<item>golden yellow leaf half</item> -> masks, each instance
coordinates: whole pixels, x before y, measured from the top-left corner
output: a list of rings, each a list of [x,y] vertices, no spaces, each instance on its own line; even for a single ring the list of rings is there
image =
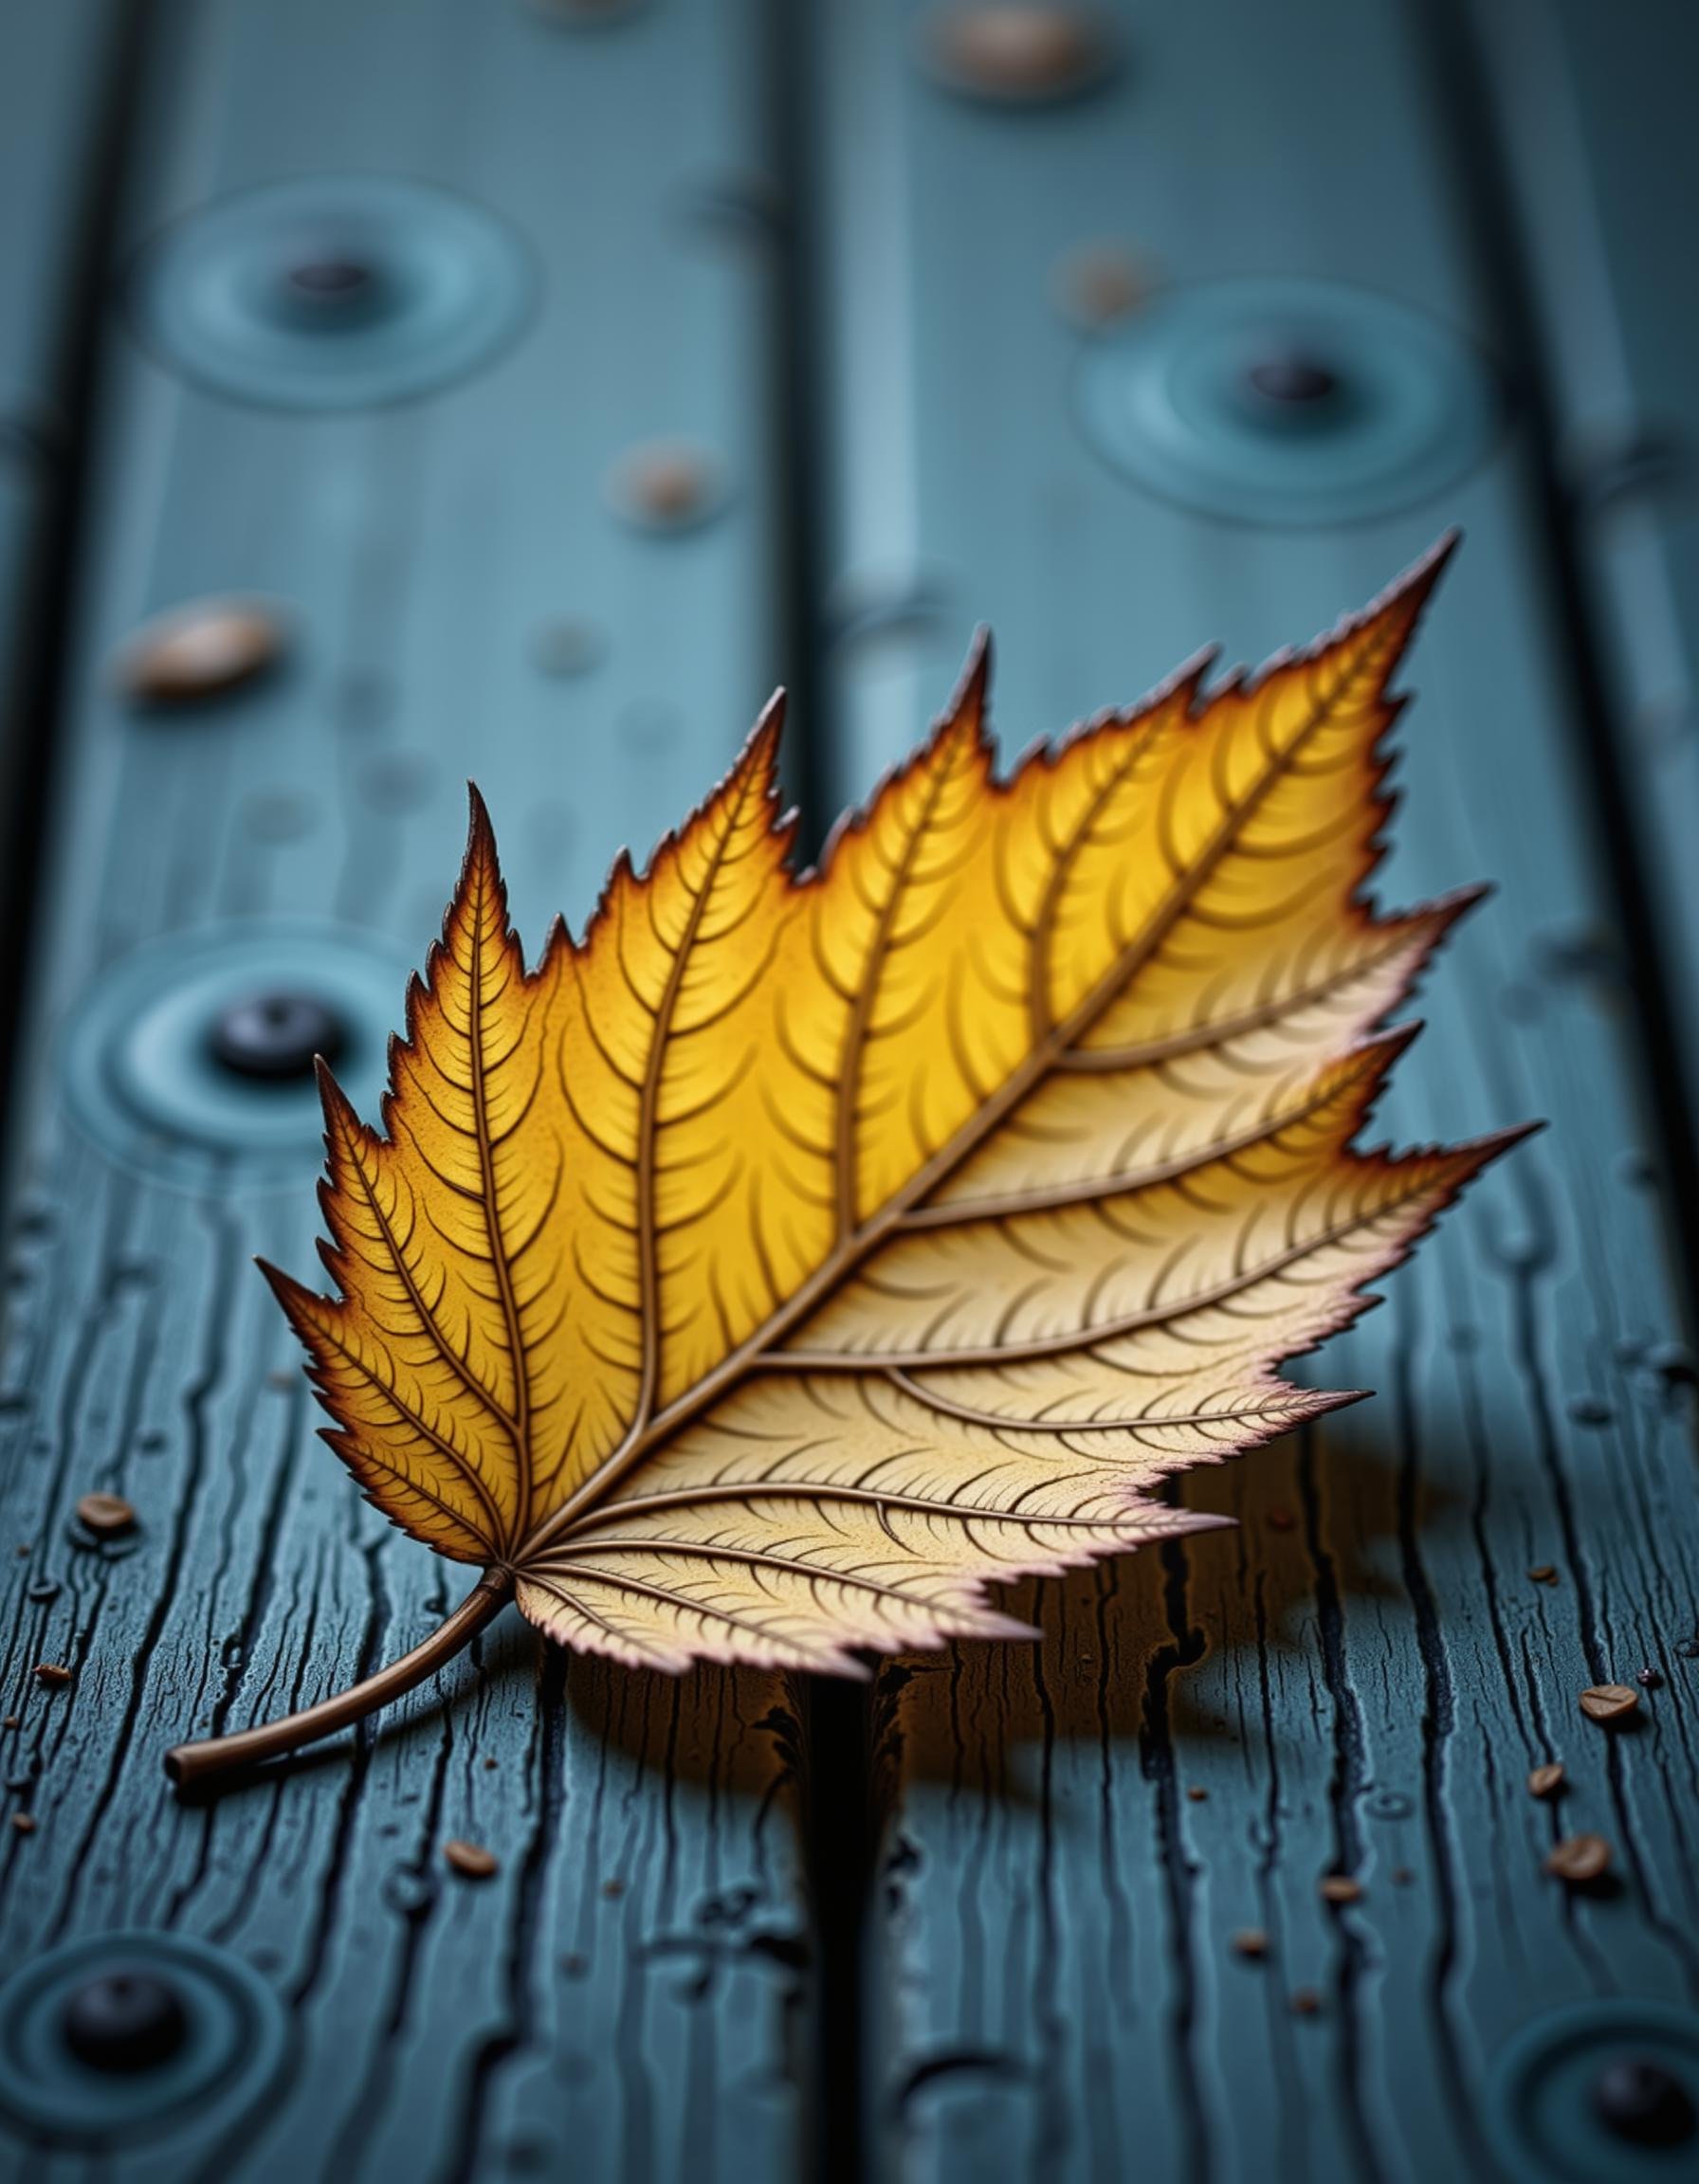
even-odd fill
[[[776,792],[777,701],[722,785],[639,872],[621,857],[582,941],[557,927],[532,972],[511,929],[491,828],[477,794],[460,887],[410,1004],[379,1131],[359,1120],[325,1074],[329,1297],[271,1272],[334,1422],[329,1440],[378,1508],[442,1555],[511,1574],[522,1611],[563,1643],[670,1670],[702,1657],[859,1672],[858,1652],[1021,1630],[985,1603],[989,1582],[1072,1564],[1206,1523],[1153,1498],[1168,1473],[1245,1450],[1343,1399],[1285,1385],[1277,1368],[1342,1326],[1506,1138],[1397,1156],[1354,1144],[1406,1032],[1376,1036],[1471,896],[1386,918],[1362,900],[1386,812],[1381,743],[1398,704],[1387,692],[1445,550],[1307,653],[1206,690],[1203,667],[996,774],[986,727],[986,647],[926,743],[835,831],[817,870],[796,874]]]

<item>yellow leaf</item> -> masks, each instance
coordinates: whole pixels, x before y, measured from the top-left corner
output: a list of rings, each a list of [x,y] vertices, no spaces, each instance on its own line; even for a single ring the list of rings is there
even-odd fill
[[[1388,689],[1445,551],[1311,651],[1210,690],[1198,664],[1133,711],[1107,716],[997,776],[986,726],[987,648],[928,741],[836,830],[818,870],[796,876],[776,794],[776,703],[719,789],[639,873],[622,858],[581,942],[557,926],[530,974],[511,929],[488,821],[477,797],[463,879],[395,1050],[381,1135],[363,1125],[326,1077],[330,1298],[272,1274],[336,1426],[328,1437],[378,1508],[444,1555],[485,1566],[536,1623],[568,1644],[670,1670],[702,1657],[859,1673],[858,1652],[1019,1631],[986,1601],[992,1581],[1062,1567],[1207,1523],[1154,1498],[1169,1473],[1247,1449],[1343,1399],[1285,1385],[1277,1369],[1344,1324],[1504,1138],[1398,1156],[1354,1144],[1407,1032],[1378,1033],[1471,896],[1384,918],[1362,899],[1386,814],[1381,743],[1398,705]]]

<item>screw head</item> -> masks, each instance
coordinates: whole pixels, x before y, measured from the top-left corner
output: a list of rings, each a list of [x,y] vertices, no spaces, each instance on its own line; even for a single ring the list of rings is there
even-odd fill
[[[277,293],[281,307],[297,324],[332,330],[361,323],[384,305],[387,283],[381,261],[349,241],[309,241],[285,256],[279,272]]]
[[[188,2032],[188,2016],[176,1989],[153,1972],[119,1966],[99,1975],[72,1993],[64,2007],[61,2027],[66,2046],[80,2061],[98,2070],[118,2075],[156,2067],[180,2050]]]
[[[337,300],[360,292],[368,288],[375,276],[370,266],[351,257],[310,258],[290,266],[286,277],[292,288],[301,295],[315,299]]]
[[[271,992],[241,999],[226,1009],[213,1025],[209,1043],[215,1061],[242,1077],[276,1083],[303,1079],[311,1075],[316,1056],[333,1063],[347,1043],[344,1028],[337,1014],[317,997],[300,992]]]
[[[1247,380],[1253,392],[1265,402],[1291,410],[1313,410],[1337,396],[1341,383],[1338,373],[1323,360],[1298,350],[1276,351],[1254,360],[1247,370]]]
[[[1679,2078],[1660,2064],[1646,2058],[1622,2057],[1606,2066],[1594,2084],[1594,2105],[1599,2118],[1613,2134],[1639,2145],[1665,2148],[1686,2143],[1699,2127],[1699,2115],[1692,2097]]]

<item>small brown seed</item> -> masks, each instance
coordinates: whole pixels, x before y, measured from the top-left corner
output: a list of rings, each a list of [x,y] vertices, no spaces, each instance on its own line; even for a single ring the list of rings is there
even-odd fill
[[[1570,1884],[1585,1884],[1601,1877],[1609,1866],[1612,1855],[1611,1845],[1598,1833],[1586,1832],[1564,1838],[1555,1845],[1545,1860],[1545,1872]]]
[[[1235,1931],[1232,1938],[1232,1945],[1235,1953],[1244,1957],[1252,1959],[1261,1958],[1267,1955],[1269,1947],[1269,1937],[1263,1929],[1251,1928]]]
[[[493,1771],[498,1768],[499,1762],[495,1756],[486,1756],[484,1761],[484,1765],[486,1771]]]
[[[1530,1580],[1542,1584],[1552,1585],[1558,1581],[1558,1573],[1555,1567],[1547,1562],[1530,1567],[1528,1574]]]
[[[721,498],[718,467],[704,452],[686,445],[657,442],[631,448],[614,466],[607,484],[610,502],[619,514],[642,528],[666,531],[681,530],[704,519]]]
[[[1076,93],[1105,73],[1110,61],[1108,44],[1100,23],[1081,9],[1002,4],[950,7],[940,10],[929,27],[930,61],[936,74],[952,88],[974,97],[1007,102],[1037,102]]]
[[[1199,1785],[1193,1785],[1188,1787],[1186,1793],[1189,1800],[1196,1802],[1207,1801],[1209,1794],[1207,1788]]]
[[[1289,2007],[1293,2013],[1305,2016],[1313,2016],[1319,2014],[1322,2007],[1322,1998],[1318,1991],[1311,1988],[1299,1988],[1292,1991],[1289,1999]]]
[[[21,1724],[21,1718],[14,1714],[8,1714],[0,1722],[0,1727],[9,1730],[16,1730]]]
[[[1527,1788],[1531,1795],[1540,1799],[1549,1799],[1556,1795],[1564,1782],[1565,1769],[1562,1762],[1550,1762],[1535,1767],[1527,1775]]]
[[[601,1893],[605,1898],[615,1900],[623,1896],[627,1884],[623,1879],[615,1877],[603,1882]]]
[[[1364,1892],[1362,1884],[1353,1877],[1340,1875],[1325,1877],[1319,1884],[1320,1893],[1326,1902],[1339,1906],[1360,1902]]]
[[[35,1831],[37,1825],[35,1817],[30,1813],[24,1811],[16,1811],[11,1816],[11,1825],[15,1831],[21,1834],[28,1834]]]
[[[119,1535],[131,1529],[136,1521],[136,1513],[132,1505],[119,1495],[101,1492],[92,1492],[82,1496],[76,1504],[76,1517],[90,1531],[102,1535]]]
[[[62,1687],[70,1684],[73,1679],[73,1671],[68,1667],[59,1664],[43,1662],[37,1665],[33,1673],[39,1682],[51,1687]]]
[[[1087,332],[1106,327],[1133,314],[1148,300],[1153,283],[1149,275],[1130,251],[1115,243],[1083,245],[1064,254],[1052,272],[1051,292],[1056,308],[1064,318]]]
[[[443,1844],[443,1855],[449,1867],[464,1878],[481,1880],[492,1878],[499,1870],[499,1862],[493,1853],[482,1846],[461,1839],[449,1839]]]
[[[1581,1710],[1590,1720],[1606,1724],[1621,1721],[1634,1715],[1639,1706],[1639,1694],[1634,1687],[1617,1684],[1603,1684],[1583,1689],[1579,1702]]]
[[[254,602],[216,597],[192,601],[146,624],[134,637],[120,663],[120,682],[128,697],[140,704],[164,705],[210,700],[249,682],[275,665],[284,647],[284,633],[277,616]]]

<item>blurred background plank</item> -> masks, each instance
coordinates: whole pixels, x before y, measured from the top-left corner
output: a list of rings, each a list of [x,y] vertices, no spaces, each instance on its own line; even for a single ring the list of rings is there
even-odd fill
[[[1690,9],[1654,6],[1616,29],[1576,0],[1471,9],[1489,101],[1477,125],[1501,165],[1507,229],[1500,248],[1527,288],[1527,347],[1547,386],[1558,500],[1549,530],[1566,535],[1583,590],[1584,632],[1597,654],[1602,736],[1615,769],[1621,821],[1658,926],[1672,1045],[1667,1071],[1691,1115],[1699,1090],[1699,863],[1692,854],[1692,818],[1699,810],[1699,712],[1695,711],[1694,655],[1699,634],[1699,301],[1691,282],[1670,278],[1663,248],[1668,214],[1695,194],[1686,110],[1699,69],[1699,26]]]
[[[124,0],[67,0],[49,10],[10,10],[0,21],[0,264],[5,275],[5,308],[0,310],[0,919],[15,929],[30,903],[36,867],[33,840],[21,816],[38,802],[44,753],[43,717],[54,707],[63,652],[63,612],[69,573],[69,511],[77,494],[82,446],[78,433],[100,348],[100,298],[110,243],[109,215],[126,106],[126,71],[134,65],[136,9]],[[10,1039],[22,970],[22,949],[0,952],[0,1039]]]

